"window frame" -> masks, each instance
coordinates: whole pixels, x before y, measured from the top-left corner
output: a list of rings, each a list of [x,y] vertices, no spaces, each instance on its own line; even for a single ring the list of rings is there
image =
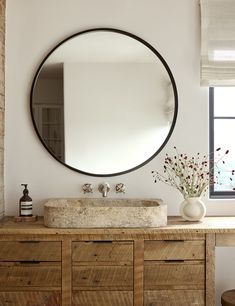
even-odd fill
[[[235,121],[235,116],[227,117],[229,116],[215,116],[214,113],[214,87],[209,87],[209,149],[210,155],[209,153],[210,159],[210,169],[211,169],[214,162],[214,154],[215,150],[214,143],[214,119],[234,119]],[[214,184],[209,184],[209,198],[212,199],[234,199],[235,197],[235,191],[215,191],[214,188]]]

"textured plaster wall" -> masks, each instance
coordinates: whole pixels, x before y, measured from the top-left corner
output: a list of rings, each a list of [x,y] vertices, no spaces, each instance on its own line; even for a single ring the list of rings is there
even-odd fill
[[[0,0],[0,218],[3,216],[4,212],[4,126],[5,104],[5,0]]]

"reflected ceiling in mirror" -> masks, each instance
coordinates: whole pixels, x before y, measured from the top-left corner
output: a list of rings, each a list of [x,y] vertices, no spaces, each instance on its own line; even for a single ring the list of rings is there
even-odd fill
[[[74,170],[88,175],[99,176],[112,176],[126,173],[134,170],[144,165],[157,155],[167,142],[173,130],[177,114],[177,91],[173,76],[167,64],[160,54],[149,44],[135,35],[123,31],[112,29],[93,29],[78,33],[61,42],[48,54],[39,67],[32,84],[31,97],[31,112],[34,126],[38,136],[45,148],[61,163]]]

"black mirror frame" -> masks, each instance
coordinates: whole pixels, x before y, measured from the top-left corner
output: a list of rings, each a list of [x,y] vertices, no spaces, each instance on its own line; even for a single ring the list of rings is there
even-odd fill
[[[172,73],[168,65],[164,59],[158,51],[151,45],[141,38],[133,34],[126,31],[121,30],[112,28],[94,28],[86,30],[74,34],[71,36],[63,40],[59,43],[48,53],[39,66],[34,77],[31,88],[30,97],[30,110],[32,122],[37,135],[43,145],[48,152],[60,163],[70,169],[85,175],[97,177],[109,177],[121,175],[134,171],[142,167],[148,163],[159,154],[166,144],[171,136],[175,126],[178,112],[178,96],[176,84]],[[143,44],[147,47],[156,55],[163,65],[168,73],[170,79],[172,84],[174,95],[175,106],[174,110],[174,114],[170,130],[165,140],[156,152],[152,156],[142,163],[134,167],[121,172],[114,173],[110,174],[99,174],[86,172],[70,166],[65,163],[56,157],[49,149],[44,142],[37,128],[36,121],[35,123],[33,112],[33,93],[35,85],[40,71],[43,65],[50,55],[60,46],[67,41],[79,35],[91,32],[95,32],[96,31],[106,31],[113,32],[125,35],[137,40],[138,41]]]

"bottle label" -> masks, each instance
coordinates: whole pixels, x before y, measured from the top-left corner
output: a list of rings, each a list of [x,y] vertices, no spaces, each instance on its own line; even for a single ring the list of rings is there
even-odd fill
[[[26,202],[22,202],[20,203],[21,207],[21,213],[20,211],[21,216],[25,216],[32,215],[32,201],[28,201]]]

